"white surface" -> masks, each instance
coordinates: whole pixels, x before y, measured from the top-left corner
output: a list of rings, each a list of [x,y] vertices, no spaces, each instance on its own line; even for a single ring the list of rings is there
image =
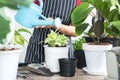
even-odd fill
[[[13,50],[11,51],[0,51],[0,80],[16,80],[17,71],[18,67],[19,58],[20,52],[23,50]]]
[[[99,71],[88,70],[86,66],[85,68],[82,69],[88,73],[88,74],[97,75],[108,75],[106,73]]]

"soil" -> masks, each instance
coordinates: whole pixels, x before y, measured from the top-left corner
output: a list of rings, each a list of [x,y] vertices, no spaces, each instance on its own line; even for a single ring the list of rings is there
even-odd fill
[[[10,48],[10,49],[5,47],[1,49],[0,50],[1,51],[6,51],[17,50],[19,48]]]
[[[111,43],[107,42],[101,42],[100,44],[96,44],[92,42],[89,42],[90,45],[109,45]]]

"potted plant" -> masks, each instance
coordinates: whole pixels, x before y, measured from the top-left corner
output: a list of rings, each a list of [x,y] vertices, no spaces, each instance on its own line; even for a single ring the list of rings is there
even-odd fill
[[[91,12],[95,7],[97,14],[96,12],[96,16],[93,16],[91,29],[90,29],[89,33],[93,33],[94,35],[90,36],[95,40],[91,43],[87,43],[83,44],[83,49],[85,50],[85,54],[86,58],[87,68],[84,69],[88,72],[88,73],[96,75],[97,73],[100,74],[106,74],[106,64],[105,52],[106,50],[110,50],[112,47],[112,45],[107,42],[108,43],[105,43],[101,42],[101,39],[109,36],[116,37],[120,37],[120,30],[119,23],[120,25],[119,10],[119,5],[120,1],[118,0],[82,0],[83,2],[80,6],[76,7],[74,11],[72,13],[71,18],[72,24],[76,26],[76,33],[79,35],[81,35],[88,26],[90,26],[89,24],[85,22],[86,19],[89,14],[91,14]],[[95,52],[97,53],[92,53]],[[87,52],[89,53],[86,53]],[[93,61],[90,61],[91,60]]]
[[[44,46],[45,50],[45,62],[47,66],[51,71],[51,72],[56,73],[60,71],[59,66],[59,64],[58,59],[63,58],[68,58],[68,48],[69,48],[68,44],[69,38],[64,35],[65,34],[61,34],[54,32],[52,29],[49,35],[48,33],[47,39],[46,37],[45,42],[46,45]]]
[[[14,45],[17,44],[24,45],[24,44],[26,41],[23,36],[21,36],[19,32],[26,32],[28,31],[24,29],[20,29],[15,31],[13,26],[11,22],[12,20],[5,14],[7,13],[1,14],[3,13],[5,9],[4,7],[8,7],[12,9],[17,9],[17,4],[19,4],[27,6],[33,1],[31,0],[25,0],[25,2],[17,0],[1,0],[0,3],[0,80],[16,80],[16,76],[17,72],[18,64],[20,52],[22,51],[22,48],[19,48]]]
[[[76,59],[77,58],[78,59],[77,64],[77,68],[83,69],[81,68],[86,67],[86,63],[84,51],[82,47],[82,44],[86,42],[84,38],[80,38],[76,40],[73,42],[74,55]]]

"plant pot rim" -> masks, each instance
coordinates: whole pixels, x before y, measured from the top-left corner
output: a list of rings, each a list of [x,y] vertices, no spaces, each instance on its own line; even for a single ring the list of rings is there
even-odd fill
[[[59,61],[61,62],[65,62],[70,63],[78,60],[76,59],[78,58],[60,58]]]
[[[87,43],[83,43],[83,47],[84,45],[91,46],[101,46],[99,47],[108,46],[112,46],[112,44],[102,45],[94,45]]]
[[[0,50],[0,53],[11,53],[16,52],[20,52],[24,49],[20,48],[18,48],[14,50],[5,50],[7,51]]]
[[[88,43],[83,43],[83,50],[94,51],[100,51],[111,50],[113,46],[112,44],[104,45],[91,45]]]
[[[53,48],[60,48],[64,47],[62,48],[67,47],[71,47],[68,45],[60,47],[53,47],[46,45],[42,46],[44,47],[48,47]]]

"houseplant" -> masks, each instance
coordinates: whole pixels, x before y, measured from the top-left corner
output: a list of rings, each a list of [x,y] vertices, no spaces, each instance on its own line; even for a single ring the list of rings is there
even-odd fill
[[[25,3],[24,1],[14,0],[0,0],[0,80],[16,80],[16,76],[17,72],[18,64],[20,52],[22,51],[22,48],[15,47],[14,42],[15,44],[18,43],[21,45],[23,45],[25,41],[24,42],[24,38],[19,34],[19,32],[24,31],[26,32],[26,30],[22,29],[17,30],[19,31],[14,31],[14,28],[11,22],[12,20],[8,17],[6,13],[2,13],[4,14],[1,13],[5,11],[4,10],[5,8],[3,7],[8,7],[12,9],[17,9],[17,4],[19,4],[27,6],[33,1],[31,0],[25,0]],[[15,32],[15,37],[14,35]],[[15,42],[14,40],[15,38]]]
[[[64,35],[65,34],[61,34],[54,32],[52,29],[49,35],[48,33],[47,39],[46,37],[45,42],[46,45],[44,46],[45,50],[45,62],[47,66],[51,71],[52,72],[54,72],[55,73],[60,71],[59,66],[59,64],[58,59],[63,58],[68,58],[68,48],[69,48],[68,44],[69,38]]]
[[[76,33],[79,35],[81,35],[88,26],[92,26],[91,27],[91,29],[90,29],[88,34],[90,35],[90,33],[92,33],[94,34],[90,37],[96,37],[96,39],[94,39],[94,41],[96,44],[100,44],[101,40],[100,42],[101,38],[105,38],[107,36],[115,38],[119,38],[120,37],[119,33],[120,35],[119,18],[119,0],[87,0],[82,0],[83,2],[84,3],[80,5],[82,6],[78,6],[73,12],[71,18],[72,22],[76,27]],[[93,25],[91,25],[87,22],[85,22],[85,21],[89,14],[92,14],[94,13],[92,11],[92,13],[90,12],[94,9],[96,9],[97,16],[96,14],[92,15],[93,17],[92,21],[91,19],[92,24]],[[103,33],[105,33],[104,37],[103,34]],[[118,1],[118,5],[117,2],[117,1]],[[80,15],[75,15],[78,14]],[[92,6],[89,6],[90,5]]]
[[[96,75],[98,72],[98,74],[102,74],[101,72],[105,73],[106,75],[106,66],[105,59],[106,61],[105,54],[105,50],[110,50],[112,47],[112,45],[108,43],[105,43],[101,42],[101,39],[107,37],[112,36],[113,38],[116,37],[120,37],[120,31],[119,22],[120,24],[119,17],[119,5],[120,1],[118,0],[81,0],[84,2],[74,10],[71,17],[72,22],[76,27],[76,33],[79,35],[84,32],[85,29],[89,26],[90,26],[89,24],[85,22],[86,19],[89,14],[91,14],[92,9],[96,8],[97,15],[95,16],[93,16],[91,28],[89,32],[95,34],[91,36],[94,40],[92,44],[91,42],[92,45],[88,44],[90,43],[84,44],[83,43],[83,48],[85,51],[86,61],[87,63],[87,71],[88,73]],[[96,51],[97,51],[97,53],[92,53]],[[103,33],[105,34],[103,37]],[[102,52],[98,52],[99,51],[103,51]],[[102,68],[98,68],[98,66],[100,67]],[[92,63],[96,63],[97,64],[94,64]],[[94,61],[89,61],[92,60],[93,60]],[[88,50],[88,53],[86,53],[87,52]],[[95,66],[90,66],[93,65]],[[89,6],[90,5],[92,6]],[[98,45],[95,45],[96,44]],[[100,50],[101,49],[103,50]],[[92,59],[91,58],[92,56]],[[101,61],[103,62],[100,62]]]
[[[77,58],[78,59],[77,64],[77,68],[83,69],[81,68],[86,67],[86,63],[84,51],[82,47],[82,44],[86,42],[84,38],[80,38],[76,40],[73,42],[74,55],[76,59]]]

